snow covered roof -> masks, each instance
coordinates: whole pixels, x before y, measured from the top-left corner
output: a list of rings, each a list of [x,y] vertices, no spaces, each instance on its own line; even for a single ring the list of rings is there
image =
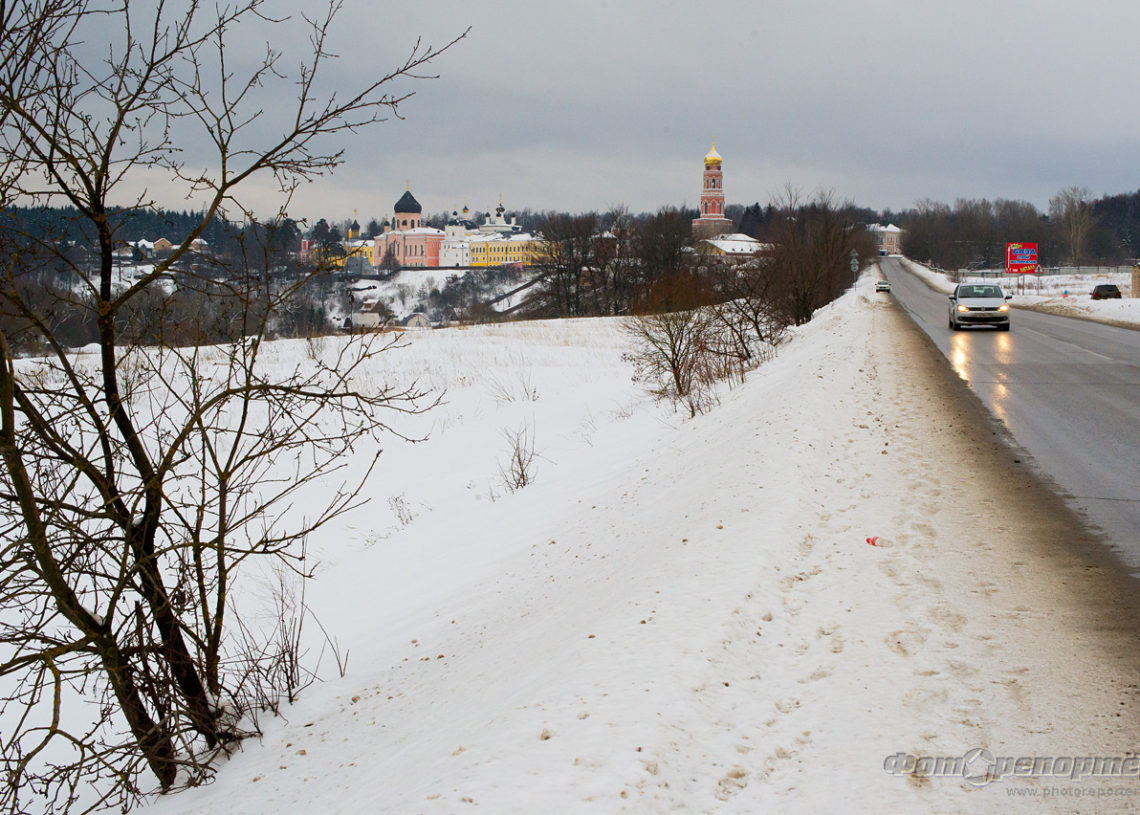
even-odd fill
[[[733,233],[706,239],[704,242],[727,254],[755,254],[769,246],[747,235],[739,233]]]
[[[467,240],[471,243],[483,243],[504,241],[509,242],[526,242],[535,240],[535,236],[530,233],[521,232],[517,233],[490,233],[478,232],[467,235]]]
[[[431,236],[435,235],[440,236],[445,235],[444,231],[431,227],[415,227],[417,228],[404,229],[386,233],[388,235],[407,235],[420,236],[424,235]]]
[[[867,227],[868,231],[877,232],[887,232],[900,233],[904,231],[902,229],[892,224],[888,224],[886,227],[878,224],[872,224]]]
[[[387,308],[386,304],[383,299],[377,298],[371,298],[363,301],[358,308],[354,309],[352,313],[383,313]]]

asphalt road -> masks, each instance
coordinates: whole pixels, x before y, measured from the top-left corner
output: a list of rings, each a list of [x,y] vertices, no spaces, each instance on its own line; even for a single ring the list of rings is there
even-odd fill
[[[922,330],[928,334],[956,371],[1005,425],[1040,468],[1069,494],[1071,503],[1099,528],[1133,573],[1140,578],[1140,332],[1086,321],[1014,309],[1009,333],[983,327],[955,332],[947,327],[948,299],[908,272],[897,259],[880,258],[880,267],[892,286],[892,294]],[[958,452],[969,458],[969,449]]]

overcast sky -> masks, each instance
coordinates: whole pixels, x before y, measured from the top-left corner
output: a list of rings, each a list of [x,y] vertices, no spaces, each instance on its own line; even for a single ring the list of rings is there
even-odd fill
[[[903,209],[926,197],[949,202],[964,197],[1025,199],[1044,209],[1055,191],[1071,184],[1090,188],[1095,196],[1140,188],[1140,59],[1137,55],[1140,4],[1133,0],[1007,2],[1003,0],[727,0],[703,4],[665,0],[601,0],[383,3],[346,0],[335,40],[337,82],[352,88],[398,63],[418,35],[437,46],[471,26],[470,35],[434,64],[440,78],[415,83],[404,117],[343,140],[347,162],[334,176],[306,186],[293,209],[302,216],[336,219],[386,216],[407,185],[427,212],[492,208],[501,199],[509,209],[603,210],[621,204],[636,212],[698,202],[702,159],[714,138],[723,159],[728,203],[769,202],[787,183],[807,193],[822,188],[867,207]]]

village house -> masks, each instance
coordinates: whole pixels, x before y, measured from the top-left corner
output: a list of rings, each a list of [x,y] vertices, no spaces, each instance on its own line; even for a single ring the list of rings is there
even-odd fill
[[[869,224],[866,229],[871,233],[876,245],[879,255],[888,255],[901,254],[901,237],[904,231],[891,223],[885,226],[878,224]]]

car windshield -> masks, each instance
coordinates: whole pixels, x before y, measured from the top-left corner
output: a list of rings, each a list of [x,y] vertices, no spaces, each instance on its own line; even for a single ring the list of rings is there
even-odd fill
[[[963,298],[999,298],[1003,296],[1000,287],[995,285],[966,285],[959,287],[958,297]]]

